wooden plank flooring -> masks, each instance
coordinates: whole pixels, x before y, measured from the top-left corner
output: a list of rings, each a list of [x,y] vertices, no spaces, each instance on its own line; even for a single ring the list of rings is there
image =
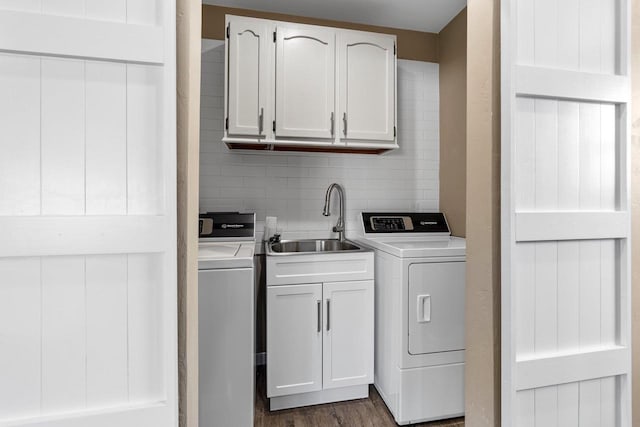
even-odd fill
[[[261,427],[393,427],[397,426],[386,406],[374,387],[370,386],[369,398],[337,403],[320,405],[270,412],[268,408],[268,402],[266,396],[266,373],[263,367],[259,367],[256,380],[255,418],[254,427]],[[449,420],[417,424],[413,426],[428,427],[464,427],[464,417]]]

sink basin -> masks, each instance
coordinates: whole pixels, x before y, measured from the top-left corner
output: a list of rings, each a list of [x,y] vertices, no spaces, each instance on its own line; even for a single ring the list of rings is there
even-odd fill
[[[343,241],[335,239],[321,239],[319,240],[297,240],[274,242],[268,244],[268,253],[271,255],[286,255],[307,253],[331,253],[344,252],[363,251],[364,249],[347,240]]]

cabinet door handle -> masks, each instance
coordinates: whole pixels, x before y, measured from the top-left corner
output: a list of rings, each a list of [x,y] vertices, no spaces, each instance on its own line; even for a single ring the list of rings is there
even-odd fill
[[[345,111],[343,114],[343,131],[345,138],[347,135],[347,114]]]
[[[327,299],[327,331],[330,331],[330,299]]]
[[[263,127],[264,121],[264,108],[262,108],[260,109],[259,120],[259,134],[261,134],[263,133],[264,125]]]
[[[322,328],[321,327],[321,300],[317,300],[317,332],[320,333]]]
[[[332,112],[330,118],[331,134],[332,138],[334,135],[335,127],[334,112]]]

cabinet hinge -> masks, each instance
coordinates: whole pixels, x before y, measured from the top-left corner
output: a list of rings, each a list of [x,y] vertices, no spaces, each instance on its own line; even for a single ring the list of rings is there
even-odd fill
[[[396,126],[394,126],[394,139],[397,135]]]
[[[228,25],[226,29],[226,38],[229,39],[230,37],[230,25]]]
[[[276,40],[276,31],[274,31],[273,34],[273,41],[275,44]]]
[[[225,128],[228,132],[229,128],[229,120],[228,116],[225,120]]]
[[[276,130],[276,122],[275,119],[272,123],[272,129],[274,133]]]

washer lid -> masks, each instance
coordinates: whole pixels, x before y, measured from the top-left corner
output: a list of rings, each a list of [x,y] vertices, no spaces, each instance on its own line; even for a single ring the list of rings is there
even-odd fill
[[[252,240],[251,242],[200,242],[198,257],[199,269],[238,268],[249,267],[253,267],[253,260],[255,244]]]

